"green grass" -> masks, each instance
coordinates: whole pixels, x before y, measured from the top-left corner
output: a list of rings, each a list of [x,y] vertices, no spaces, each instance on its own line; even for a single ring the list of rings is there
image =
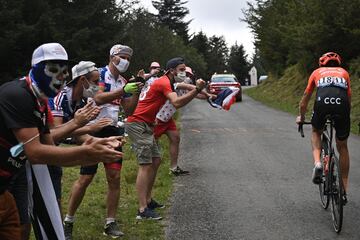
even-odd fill
[[[158,211],[165,219],[165,220],[157,221],[146,220],[138,221],[135,219],[138,207],[137,196],[135,186],[138,166],[136,158],[130,148],[130,144],[126,144],[124,151],[123,167],[121,173],[121,190],[119,206],[117,216],[121,229],[126,235],[120,239],[127,240],[160,240],[164,239],[164,229],[166,222],[166,214],[169,205],[167,203],[172,191],[172,185],[173,177],[169,173],[169,146],[167,138],[164,134],[160,140],[162,152],[162,163],[159,169],[153,192],[153,194],[158,201],[167,205],[166,209]],[[106,202],[107,183],[103,164],[99,164],[99,168],[92,182],[88,188],[85,196],[75,216],[76,218],[73,231],[73,238],[86,240],[97,239],[112,239],[102,235],[105,217],[106,217]],[[62,207],[63,214],[66,214],[69,193],[73,183],[79,176],[79,167],[73,167],[71,168],[63,168],[62,188],[63,192]],[[33,235],[30,239],[35,239]]]
[[[298,115],[298,107],[307,83],[308,76],[301,74],[297,66],[292,66],[287,69],[282,77],[278,79],[273,76],[271,76],[257,87],[251,88],[244,91],[246,94],[254,99],[274,108],[294,114],[295,116]],[[358,74],[350,74],[351,78],[352,98],[351,123],[351,130],[354,134],[359,132],[358,124],[360,120],[360,80]],[[310,119],[315,94],[314,92],[308,107],[307,119]]]

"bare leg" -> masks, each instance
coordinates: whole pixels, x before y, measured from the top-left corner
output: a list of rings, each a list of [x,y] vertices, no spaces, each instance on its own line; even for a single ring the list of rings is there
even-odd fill
[[[175,131],[167,131],[166,134],[169,139],[170,143],[170,159],[171,161],[170,166],[172,169],[178,166],[178,156],[179,152],[180,136],[179,132],[177,130]]]
[[[341,166],[340,168],[343,182],[346,193],[348,189],[348,176],[350,164],[349,155],[347,144],[347,139],[343,141],[337,140],[336,138],[337,148],[339,153],[340,165]]]
[[[146,198],[148,204],[151,201],[152,189],[156,178],[157,172],[161,162],[161,158],[157,158],[159,157],[155,158],[152,158],[152,165],[151,165],[153,170],[151,176],[150,174],[148,190]]]
[[[154,173],[154,169],[152,165],[153,164],[141,164],[143,165],[139,165],[138,173],[136,183],[136,188],[138,195],[139,206],[139,210],[142,212],[147,206],[147,200],[148,192],[152,193],[151,192],[150,185],[150,182]]]
[[[322,131],[318,130],[317,130],[313,128],[312,133],[312,143],[313,155],[314,163],[315,165],[319,163],[320,163],[321,144],[321,137]]]
[[[116,169],[106,169],[106,175],[108,184],[107,203],[107,217],[110,218],[115,218],[117,211],[119,202],[120,192],[120,170]]]
[[[94,176],[95,175],[80,175],[79,179],[74,183],[70,194],[69,201],[68,210],[67,214],[70,216],[74,216],[76,211],[81,203],[84,196],[87,188],[91,182]]]

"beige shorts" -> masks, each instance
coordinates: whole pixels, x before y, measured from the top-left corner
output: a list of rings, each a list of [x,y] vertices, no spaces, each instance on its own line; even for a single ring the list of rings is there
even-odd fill
[[[146,164],[152,164],[152,158],[160,157],[160,153],[153,134],[153,130],[147,123],[141,122],[129,122],[125,124],[125,130],[129,137],[132,142],[132,148],[136,155],[139,165]]]

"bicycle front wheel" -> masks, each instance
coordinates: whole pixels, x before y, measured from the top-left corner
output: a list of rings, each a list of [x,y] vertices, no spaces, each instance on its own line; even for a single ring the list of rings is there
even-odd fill
[[[331,208],[332,212],[333,226],[336,232],[338,233],[341,231],[343,218],[343,187],[340,169],[339,162],[338,158],[334,155],[330,165],[330,180],[331,182],[329,183],[331,194]]]
[[[321,158],[321,162],[323,170],[323,172],[321,182],[319,185],[319,189],[321,204],[324,209],[327,209],[329,205],[329,190],[327,178],[328,176],[328,168],[329,156],[330,156],[328,143],[326,137],[323,137],[322,140]]]

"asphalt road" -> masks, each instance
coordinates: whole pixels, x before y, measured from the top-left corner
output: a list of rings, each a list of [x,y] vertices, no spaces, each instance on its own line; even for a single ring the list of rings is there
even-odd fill
[[[244,96],[243,102],[235,104],[229,112],[210,108],[207,102],[195,100],[181,110],[181,136],[180,165],[192,173],[188,176],[177,177],[175,181],[175,190],[172,197],[166,222],[166,239],[177,240],[193,239],[198,240],[252,239],[267,240],[294,239],[298,240],[331,239],[360,239],[360,137],[350,136],[349,145],[352,160],[350,174],[349,203],[345,206],[343,230],[339,236],[333,230],[330,210],[324,211],[320,204],[318,187],[311,182],[312,162],[310,140],[310,126],[305,127],[305,139],[299,136],[295,122],[295,116],[269,108]]]

